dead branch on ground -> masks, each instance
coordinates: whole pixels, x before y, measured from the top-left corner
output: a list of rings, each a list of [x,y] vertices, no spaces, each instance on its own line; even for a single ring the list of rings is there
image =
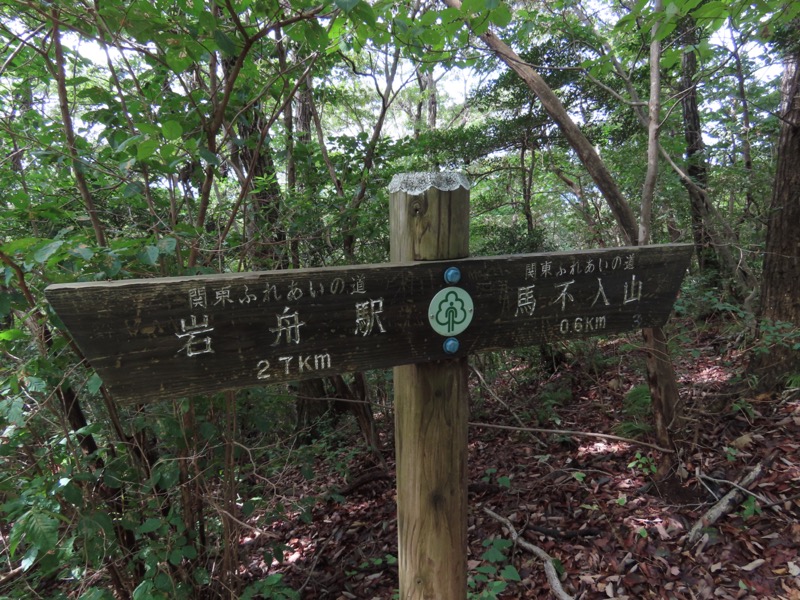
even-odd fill
[[[760,462],[726,494],[704,514],[698,520],[691,529],[686,540],[686,545],[690,546],[696,543],[700,537],[703,529],[712,525],[722,517],[730,513],[742,502],[747,488],[764,475],[771,465],[777,453],[773,452]]]
[[[516,544],[529,551],[542,560],[546,577],[550,586],[554,597],[560,600],[574,600],[573,596],[566,593],[562,586],[551,556],[541,548],[529,542],[520,536],[509,520],[499,515],[488,508],[484,507],[484,512],[489,516],[498,521],[507,528],[512,539]]]

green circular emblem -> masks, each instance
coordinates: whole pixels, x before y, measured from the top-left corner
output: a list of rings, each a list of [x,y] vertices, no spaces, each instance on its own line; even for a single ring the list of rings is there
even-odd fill
[[[458,287],[448,287],[439,291],[432,299],[429,308],[429,321],[434,331],[443,336],[454,336],[464,331],[469,325],[473,317],[474,309],[472,298],[466,290]]]

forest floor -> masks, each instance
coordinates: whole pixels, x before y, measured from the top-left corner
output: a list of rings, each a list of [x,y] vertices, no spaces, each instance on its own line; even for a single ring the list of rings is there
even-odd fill
[[[554,598],[540,560],[519,544],[496,541],[510,539],[508,528],[486,512],[486,508],[508,520],[524,540],[541,548],[557,561],[564,591],[577,599],[638,598],[702,599],[713,598],[800,599],[800,393],[795,389],[779,397],[728,393],[730,379],[743,371],[742,355],[726,349],[726,341],[714,332],[692,334],[692,350],[677,350],[675,360],[686,418],[679,465],[664,482],[653,482],[652,471],[661,454],[638,444],[567,434],[536,434],[473,426],[469,430],[469,580],[473,598]],[[312,506],[304,519],[257,523],[263,534],[247,540],[250,559],[247,577],[257,579],[279,571],[290,588],[300,589],[302,599],[390,599],[397,596],[397,541],[392,418],[377,419],[389,471],[371,464],[368,453],[351,451],[363,445],[355,429],[339,440],[348,462],[334,473],[331,454],[320,455],[312,479],[295,471],[284,473],[295,497],[328,497]],[[543,377],[509,354],[502,371],[483,364],[471,373],[471,422],[515,426],[520,420],[532,426],[634,437],[649,421],[637,387],[644,383],[643,355],[634,336],[611,342],[587,343],[580,357],[567,355],[552,375]],[[761,463],[764,472],[749,488],[750,493],[690,544],[688,532],[716,502]],[[287,545],[282,559],[265,564],[261,549],[276,542]],[[646,432],[638,439],[653,442]],[[489,593],[486,580],[498,591]]]

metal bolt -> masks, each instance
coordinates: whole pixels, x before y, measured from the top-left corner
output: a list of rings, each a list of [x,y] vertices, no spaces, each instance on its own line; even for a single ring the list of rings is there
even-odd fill
[[[445,340],[443,344],[443,349],[446,354],[454,354],[459,351],[460,343],[455,337],[450,337]]]
[[[448,284],[456,284],[460,281],[461,277],[461,272],[459,268],[455,267],[449,267],[444,274],[444,281]]]

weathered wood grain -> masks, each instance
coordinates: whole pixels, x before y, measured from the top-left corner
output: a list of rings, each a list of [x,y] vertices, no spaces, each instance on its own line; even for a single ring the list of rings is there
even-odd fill
[[[430,299],[445,286],[442,275],[448,266],[459,266],[463,276],[458,285],[472,295],[475,316],[467,330],[457,336],[461,344],[458,357],[481,350],[524,346],[543,341],[609,334],[665,324],[691,256],[691,245],[665,245],[387,265],[373,265],[54,285],[46,289],[47,299],[99,375],[118,398],[138,401],[188,395],[339,373],[446,359],[442,346],[443,338],[432,330],[427,318]]]
[[[468,367],[464,355],[451,360],[395,366],[394,372],[395,441],[397,500],[399,597],[408,600],[461,600],[467,596],[467,529]],[[431,188],[419,196],[400,191],[390,195],[390,253],[392,261],[447,259],[464,258],[469,254],[469,190],[461,187],[450,192]],[[429,298],[427,290],[418,309],[423,311],[423,320],[430,330],[426,317]],[[431,343],[441,345],[442,336],[435,335]],[[440,266],[438,280],[443,283]]]

